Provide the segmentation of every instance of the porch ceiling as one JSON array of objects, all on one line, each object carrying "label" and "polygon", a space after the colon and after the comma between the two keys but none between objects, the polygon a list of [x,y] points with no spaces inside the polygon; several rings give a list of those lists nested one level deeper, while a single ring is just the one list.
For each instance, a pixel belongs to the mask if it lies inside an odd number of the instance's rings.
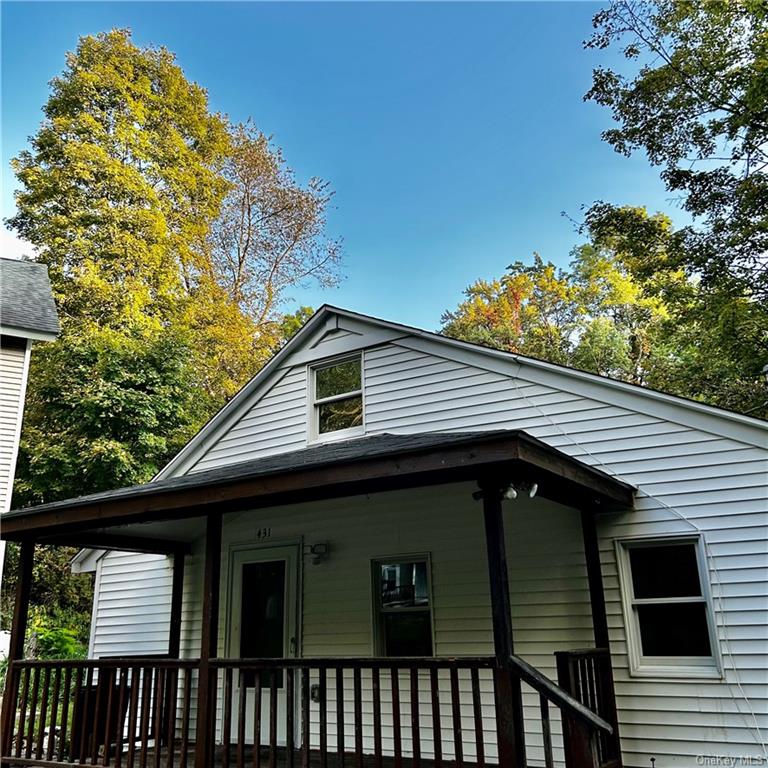
[{"label": "porch ceiling", "polygon": [[[172,520],[328,498],[471,480],[506,483],[524,480],[539,483],[539,495],[569,506],[598,511],[612,511],[632,508],[634,488],[559,451],[519,430],[501,430],[488,432],[456,433],[383,434],[350,440],[320,444],[305,449],[257,459],[207,471],[13,511],[2,516],[1,538],[9,540],[33,539],[37,541],[108,548],[134,548],[116,532],[105,530],[130,524]],[[159,540],[158,535],[146,537],[156,543],[145,551],[177,551],[184,542]]]}]

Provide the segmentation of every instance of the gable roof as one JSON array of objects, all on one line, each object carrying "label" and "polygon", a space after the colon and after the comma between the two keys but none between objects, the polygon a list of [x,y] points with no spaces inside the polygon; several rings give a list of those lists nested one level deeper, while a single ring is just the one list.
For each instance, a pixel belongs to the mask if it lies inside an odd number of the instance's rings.
[{"label": "gable roof", "polygon": [[[169,476],[189,457],[214,437],[222,426],[237,416],[241,407],[265,384],[287,359],[304,347],[333,317],[343,318],[390,331],[393,338],[411,337],[420,340],[434,350],[439,348],[442,356],[466,360],[467,354],[476,361],[483,358],[490,364],[495,360],[494,370],[501,366],[506,376],[517,373],[509,368],[510,364],[519,366],[517,371],[527,370],[558,379],[558,386],[565,387],[569,381],[592,390],[603,390],[603,399],[624,396],[643,399],[662,412],[662,417],[686,423],[684,413],[691,417],[697,416],[711,422],[708,426],[709,431],[718,431],[717,425],[731,424],[746,442],[764,445],[768,442],[768,422],[689,399],[538,359],[451,338],[432,332],[325,304],[316,311],[299,331],[187,444],[158,474],[156,480]],[[743,437],[744,427],[748,432],[756,428],[766,434],[763,443]],[[674,410],[678,412],[676,419],[669,417]]]},{"label": "gable roof", "polygon": [[48,340],[55,338],[59,331],[59,322],[46,265],[34,262],[4,258],[0,257],[0,329],[3,334],[33,339]]}]

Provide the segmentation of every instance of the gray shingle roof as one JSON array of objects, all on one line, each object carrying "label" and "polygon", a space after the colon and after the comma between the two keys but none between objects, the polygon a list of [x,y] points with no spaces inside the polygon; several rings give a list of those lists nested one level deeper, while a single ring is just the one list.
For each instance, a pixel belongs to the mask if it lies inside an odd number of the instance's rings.
[{"label": "gray shingle roof", "polygon": [[59,331],[59,323],[46,265],[38,263],[4,258],[0,258],[0,325],[5,333],[24,336],[26,332],[49,335],[56,335]]},{"label": "gray shingle roof", "polygon": [[125,487],[11,511],[3,515],[2,519],[51,509],[64,509],[111,500],[149,495],[185,488],[208,487],[237,480],[327,466],[346,461],[354,461],[472,442],[496,436],[521,434],[516,431],[497,430],[481,433],[420,433],[409,435],[396,435],[387,433],[341,441],[328,442],[288,452],[268,456],[140,485]]},{"label": "gray shingle roof", "polygon": [[[11,511],[3,515],[4,520],[53,510],[60,511],[112,501],[150,496],[183,489],[208,488],[231,483],[235,481],[295,472],[372,459],[404,455],[463,445],[470,447],[500,438],[511,438],[537,445],[553,455],[564,455],[521,430],[507,430],[502,429],[477,432],[395,434],[387,433],[346,440],[326,443],[171,478],[153,481],[145,484],[121,488]],[[586,467],[588,471],[626,489],[630,486],[595,469]],[[581,464],[577,460],[565,457],[572,464]]]}]

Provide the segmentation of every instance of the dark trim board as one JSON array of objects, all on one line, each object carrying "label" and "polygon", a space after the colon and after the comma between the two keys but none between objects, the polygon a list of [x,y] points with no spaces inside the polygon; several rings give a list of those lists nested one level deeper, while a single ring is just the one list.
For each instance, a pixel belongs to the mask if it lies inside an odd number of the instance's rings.
[{"label": "dark trim board", "polygon": [[82,532],[75,534],[62,534],[47,537],[43,536],[37,539],[37,543],[63,546],[84,547],[150,554],[179,555],[183,556],[191,553],[191,544],[187,542],[100,532]]},{"label": "dark trim board", "polygon": [[331,446],[321,445],[294,452],[167,480],[10,512],[4,517],[1,538],[11,540],[50,538],[90,530],[93,540],[82,546],[100,546],[95,529],[151,521],[178,519],[397,489],[491,478],[515,482],[523,479],[539,483],[539,495],[570,506],[606,511],[632,509],[634,487],[584,464],[517,430],[476,433],[372,436]]}]

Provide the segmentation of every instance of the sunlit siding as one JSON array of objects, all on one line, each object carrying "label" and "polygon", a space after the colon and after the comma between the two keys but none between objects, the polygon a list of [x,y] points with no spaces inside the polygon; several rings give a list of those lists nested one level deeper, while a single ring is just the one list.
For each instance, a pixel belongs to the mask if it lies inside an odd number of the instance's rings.
[{"label": "sunlit siding", "polygon": [[[621,477],[641,489],[634,514],[606,517],[600,527],[601,545],[625,764],[647,767],[651,755],[669,765],[689,766],[698,754],[762,755],[760,743],[768,731],[768,463],[766,449],[687,426],[682,412],[677,423],[611,404],[608,391],[604,402],[537,383],[537,372],[522,366],[514,378],[393,345],[367,354],[367,422],[369,431],[403,431],[520,428],[581,460]],[[704,532],[725,676],[724,681],[644,680],[630,677],[615,555],[616,537],[698,532]]]},{"label": "sunlit siding", "polygon": [[[768,466],[765,435],[760,429],[702,416],[681,405],[650,406],[644,395],[586,383],[571,375],[489,358],[479,353],[456,353],[451,347],[410,338],[365,350],[366,431],[370,434],[515,428],[524,430],[564,452],[634,484],[640,489],[635,512],[604,518],[599,527],[625,765],[646,768],[652,755],[660,766],[693,766],[697,755],[762,756],[761,740],[768,732],[768,572]],[[614,550],[617,537],[699,532],[704,534],[724,670],[724,680],[639,679],[630,677]],[[510,561],[518,652],[552,675],[552,648],[589,645],[588,599],[581,576],[568,569],[580,567],[581,550],[568,550],[560,536],[564,522],[548,526],[528,518],[527,539],[512,539]],[[479,597],[484,584],[467,547],[450,548],[459,518],[432,519],[418,536],[405,516],[403,544],[422,537],[437,569],[438,559],[456,563],[456,583],[453,591],[434,585],[439,653],[480,653],[488,650],[487,597]],[[306,367],[293,368],[196,463],[197,470],[306,445]],[[363,610],[362,588],[342,568],[343,548],[321,574],[320,568],[308,570],[305,589],[304,653],[359,654],[370,652],[370,609]],[[368,562],[368,530],[384,536],[374,516],[362,513],[360,528],[338,517],[346,501],[314,515],[299,509],[276,513],[274,526],[287,524],[286,534],[344,542],[348,536],[359,537],[361,562]],[[311,579],[338,579],[335,586],[343,585],[342,622],[313,600]],[[528,554],[534,557],[538,546],[550,557],[534,589]],[[387,511],[392,520],[399,520],[400,506]],[[579,531],[569,531],[573,541],[580,541]]]},{"label": "sunlit siding", "polygon": [[23,415],[23,407],[29,356],[26,348],[19,349],[15,347],[1,346],[0,351],[0,512],[7,511],[10,507],[13,477],[20,429]]},{"label": "sunlit siding", "polygon": [[290,371],[238,422],[210,448],[191,471],[195,472],[226,464],[304,447],[306,443],[306,373],[304,368],[297,368]]},{"label": "sunlit siding", "polygon": [[97,568],[92,622],[90,655],[95,658],[121,655],[167,654],[168,650],[169,616],[172,576],[172,560],[166,556],[120,552],[109,552],[100,559]]}]

